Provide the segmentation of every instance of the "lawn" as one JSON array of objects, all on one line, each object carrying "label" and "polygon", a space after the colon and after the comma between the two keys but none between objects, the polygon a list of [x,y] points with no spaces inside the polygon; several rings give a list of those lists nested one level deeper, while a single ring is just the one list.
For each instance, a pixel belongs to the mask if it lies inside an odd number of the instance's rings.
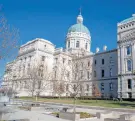
[{"label": "lawn", "polygon": [[[135,109],[135,101],[131,102],[130,101],[126,101],[118,102],[118,101],[116,102],[108,100],[96,100],[98,101],[94,100],[76,100],[76,104],[79,105],[95,106],[107,107],[112,108],[130,108]],[[38,101],[49,102],[60,103],[69,104],[73,104],[73,99],[69,98],[71,99],[67,98],[60,98],[62,99],[54,98],[50,99],[44,98],[38,98]],[[29,97],[21,97],[18,99],[29,100],[35,101],[35,98]]]}]

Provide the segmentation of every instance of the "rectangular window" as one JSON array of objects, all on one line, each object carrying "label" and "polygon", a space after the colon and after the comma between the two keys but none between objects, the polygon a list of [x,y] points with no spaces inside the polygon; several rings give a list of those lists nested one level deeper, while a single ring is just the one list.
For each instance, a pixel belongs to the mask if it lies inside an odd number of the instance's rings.
[{"label": "rectangular window", "polygon": [[131,79],[128,79],[128,89],[131,89],[132,87],[132,83]]},{"label": "rectangular window", "polygon": [[71,64],[71,60],[68,60],[68,64]]},{"label": "rectangular window", "polygon": [[132,64],[131,60],[127,60],[127,71],[132,71]]},{"label": "rectangular window", "polygon": [[58,59],[58,58],[55,58],[55,62],[57,65]]},{"label": "rectangular window", "polygon": [[101,83],[101,91],[105,90],[104,89],[104,83]]},{"label": "rectangular window", "polygon": [[79,48],[79,41],[77,41],[76,44],[76,48]]},{"label": "rectangular window", "polygon": [[104,59],[102,59],[102,65],[104,65]]},{"label": "rectangular window", "polygon": [[94,71],[94,77],[96,77],[96,71]]},{"label": "rectangular window", "polygon": [[68,48],[70,48],[70,40],[68,43]]},{"label": "rectangular window", "polygon": [[90,85],[86,84],[86,90],[89,91],[89,86]]},{"label": "rectangular window", "polygon": [[64,57],[63,60],[63,64],[64,64],[66,59]]},{"label": "rectangular window", "polygon": [[77,89],[76,85],[74,85],[73,90],[76,91]]},{"label": "rectangular window", "polygon": [[110,77],[112,77],[112,68],[110,68]]},{"label": "rectangular window", "polygon": [[87,48],[88,44],[86,43],[85,48],[87,51]]},{"label": "rectangular window", "polygon": [[102,77],[104,77],[104,70],[100,71],[102,72]]},{"label": "rectangular window", "polygon": [[88,68],[90,65],[90,61],[88,61]]},{"label": "rectangular window", "polygon": [[81,70],[81,80],[83,77],[83,72]]},{"label": "rectangular window", "polygon": [[87,79],[91,78],[90,77],[90,74],[88,70],[87,72]]},{"label": "rectangular window", "polygon": [[127,55],[131,55],[131,46],[128,46],[127,45],[126,50]]},{"label": "rectangular window", "polygon": [[42,61],[45,61],[45,56],[42,56]]},{"label": "rectangular window", "polygon": [[113,82],[109,83],[110,91],[113,91],[113,83],[111,83]]},{"label": "rectangular window", "polygon": [[95,59],[95,66],[97,62],[96,61]]},{"label": "rectangular window", "polygon": [[132,93],[130,92],[128,92],[128,98],[132,99],[130,98],[132,98]]}]

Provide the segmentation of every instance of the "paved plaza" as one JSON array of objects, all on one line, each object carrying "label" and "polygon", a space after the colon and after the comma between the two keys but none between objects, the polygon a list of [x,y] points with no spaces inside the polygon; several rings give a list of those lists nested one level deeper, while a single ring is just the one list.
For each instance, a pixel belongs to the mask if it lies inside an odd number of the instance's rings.
[{"label": "paved plaza", "polygon": [[[7,114],[4,115],[3,120],[8,120],[23,119],[30,119],[30,121],[69,121],[67,120],[61,119],[53,116],[49,114],[46,113],[48,112],[42,111],[32,111],[18,110],[14,110],[14,112]],[[89,121],[101,121],[101,118],[100,120],[95,118],[96,119],[87,119],[89,120],[84,119],[84,120]],[[94,112],[91,110],[86,110],[89,112]],[[77,109],[78,111],[82,111],[83,110]],[[96,112],[95,110],[94,113]]]}]

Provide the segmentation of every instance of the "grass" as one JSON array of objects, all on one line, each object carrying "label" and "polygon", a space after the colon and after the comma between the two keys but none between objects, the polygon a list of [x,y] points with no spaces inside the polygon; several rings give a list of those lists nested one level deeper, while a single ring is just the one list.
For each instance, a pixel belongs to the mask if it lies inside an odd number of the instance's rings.
[{"label": "grass", "polygon": [[[109,100],[97,100],[99,101],[93,100],[76,100],[76,104],[79,105],[94,106],[108,107],[111,108],[128,108],[135,109],[135,102],[125,101],[120,102],[116,102]],[[73,104],[73,99],[69,98],[60,98],[62,99],[54,98],[49,99],[47,98],[38,98],[38,101],[49,102],[60,103],[69,104]],[[35,101],[35,98],[29,97],[21,97],[18,99],[30,100]]]},{"label": "grass", "polygon": [[[81,119],[86,118],[90,118],[95,116],[93,115],[92,115],[86,112],[75,112],[80,114],[80,117]],[[54,112],[51,114],[57,117],[59,117],[59,112]]]}]

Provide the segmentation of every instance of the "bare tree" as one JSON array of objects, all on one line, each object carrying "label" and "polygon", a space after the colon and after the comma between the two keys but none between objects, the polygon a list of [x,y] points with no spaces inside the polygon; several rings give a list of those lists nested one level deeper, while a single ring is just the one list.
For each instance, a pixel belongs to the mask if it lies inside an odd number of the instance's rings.
[{"label": "bare tree", "polygon": [[19,42],[18,44],[19,37],[19,33],[18,29],[15,28],[7,23],[7,20],[4,15],[2,11],[2,5],[0,5],[0,60],[2,59],[11,57],[16,50],[19,46],[18,47]]},{"label": "bare tree", "polygon": [[66,74],[64,75],[68,75],[66,77],[66,81],[67,91],[70,95],[71,96],[73,97],[74,101],[74,113],[76,113],[76,101],[77,97],[84,96],[85,90],[84,85],[84,81],[88,80],[87,79],[87,76],[85,75],[87,72],[87,68],[86,70],[87,64],[82,60],[84,60],[83,57],[78,54],[79,55],[75,54],[77,55],[74,55],[72,60],[71,65],[70,63],[67,67],[66,65],[66,71],[65,71],[66,73],[71,72],[71,74],[70,75]]},{"label": "bare tree", "polygon": [[65,73],[66,69],[65,71],[65,66],[59,63],[54,67],[53,74],[53,80],[52,78],[53,86],[53,91],[54,95],[59,96],[59,100],[60,98],[65,92]]},{"label": "bare tree", "polygon": [[35,96],[36,96],[36,101],[37,99],[37,97],[41,95],[41,93],[45,91],[47,88],[48,87],[50,86],[51,74],[52,73],[48,71],[48,68],[47,63],[42,64],[41,62],[36,62],[29,68],[28,69],[28,81],[26,81],[26,87],[29,92],[30,92],[32,97]]}]

